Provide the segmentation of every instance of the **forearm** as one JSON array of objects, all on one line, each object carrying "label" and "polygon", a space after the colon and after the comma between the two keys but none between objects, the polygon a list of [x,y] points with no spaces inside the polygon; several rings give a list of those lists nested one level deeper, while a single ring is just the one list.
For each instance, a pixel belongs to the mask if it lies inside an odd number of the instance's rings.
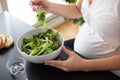
[{"label": "forearm", "polygon": [[87,71],[91,71],[104,70],[120,70],[120,54],[118,55],[117,55],[110,57],[98,59],[95,59],[91,60],[93,59],[89,60],[86,60],[84,66],[84,70]]},{"label": "forearm", "polygon": [[80,9],[79,11],[76,5],[77,4],[72,4],[68,5],[60,4],[52,3],[50,6],[50,11],[48,11],[54,14],[59,15],[64,17],[73,19],[76,18],[80,18],[81,14]]}]

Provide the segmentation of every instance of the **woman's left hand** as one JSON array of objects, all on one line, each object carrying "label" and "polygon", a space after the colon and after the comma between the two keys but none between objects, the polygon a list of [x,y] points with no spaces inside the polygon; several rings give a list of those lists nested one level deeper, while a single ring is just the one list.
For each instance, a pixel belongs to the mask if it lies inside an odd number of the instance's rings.
[{"label": "woman's left hand", "polygon": [[55,67],[63,70],[68,72],[69,71],[79,71],[84,70],[84,67],[86,61],[88,61],[84,59],[77,55],[75,52],[71,51],[63,46],[63,49],[64,53],[65,53],[69,56],[67,60],[61,61],[63,60],[49,60],[45,61],[45,65],[47,65]]}]

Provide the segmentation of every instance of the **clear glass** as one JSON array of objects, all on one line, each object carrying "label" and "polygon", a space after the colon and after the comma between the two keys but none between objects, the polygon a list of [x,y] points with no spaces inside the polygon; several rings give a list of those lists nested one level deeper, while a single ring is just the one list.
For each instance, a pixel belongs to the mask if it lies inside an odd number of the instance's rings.
[{"label": "clear glass", "polygon": [[20,57],[13,57],[15,58],[11,58],[7,61],[6,66],[13,80],[28,80],[27,74],[25,66],[26,64],[26,60],[25,62],[24,58]]}]

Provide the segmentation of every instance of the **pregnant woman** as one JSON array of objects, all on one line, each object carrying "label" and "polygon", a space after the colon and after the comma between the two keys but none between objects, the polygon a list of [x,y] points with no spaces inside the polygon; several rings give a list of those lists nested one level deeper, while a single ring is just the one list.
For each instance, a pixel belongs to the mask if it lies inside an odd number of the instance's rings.
[{"label": "pregnant woman", "polygon": [[[69,57],[65,60],[49,60],[45,62],[45,65],[48,65],[59,68],[65,71],[98,71],[109,70],[116,74],[116,75],[120,76],[120,35],[120,0],[77,0],[76,4],[59,4],[51,2],[47,0],[31,0],[29,1],[31,6],[34,11],[37,10],[33,7],[36,6],[37,6],[38,9],[41,9],[47,12],[62,16],[68,18],[74,19],[79,18],[82,16],[84,18],[85,22],[80,29],[75,39],[70,40],[65,42],[65,46],[70,47],[68,48],[73,48],[73,51],[70,50],[64,47],[63,48],[64,53],[66,53]],[[75,53],[77,53],[87,58],[84,58],[79,56]]]}]

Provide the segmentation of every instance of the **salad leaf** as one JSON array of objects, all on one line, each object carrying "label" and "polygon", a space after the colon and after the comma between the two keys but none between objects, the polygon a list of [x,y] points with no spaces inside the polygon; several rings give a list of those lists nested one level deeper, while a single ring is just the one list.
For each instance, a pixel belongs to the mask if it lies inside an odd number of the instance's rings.
[{"label": "salad leaf", "polygon": [[43,25],[43,28],[47,28],[46,23],[45,16],[45,12],[43,10],[39,10],[37,13],[37,21]]}]

